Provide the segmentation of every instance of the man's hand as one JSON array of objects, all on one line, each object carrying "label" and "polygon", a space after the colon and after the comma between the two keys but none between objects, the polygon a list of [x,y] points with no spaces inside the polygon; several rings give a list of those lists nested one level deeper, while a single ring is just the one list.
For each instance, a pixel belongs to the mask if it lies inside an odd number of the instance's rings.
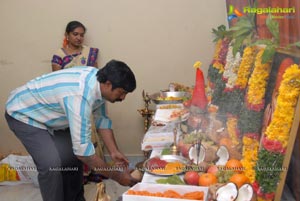
[{"label": "man's hand", "polygon": [[121,171],[119,177],[115,179],[116,178],[112,178],[116,181],[121,185],[126,186],[130,186],[130,187],[134,185],[139,182],[138,180],[132,177],[130,173],[131,172],[128,168],[126,171],[125,169],[122,173]]},{"label": "man's hand", "polygon": [[124,167],[128,167],[129,163],[129,161],[126,157],[125,155],[118,151],[118,152],[111,153],[111,157],[114,162],[114,166],[126,168]]},{"label": "man's hand", "polygon": [[104,143],[110,154],[110,155],[116,166],[120,166],[127,167],[129,163],[128,159],[125,156],[125,155],[120,152],[117,146],[114,136],[113,131],[110,129],[98,129],[97,131],[102,137],[102,139]]}]

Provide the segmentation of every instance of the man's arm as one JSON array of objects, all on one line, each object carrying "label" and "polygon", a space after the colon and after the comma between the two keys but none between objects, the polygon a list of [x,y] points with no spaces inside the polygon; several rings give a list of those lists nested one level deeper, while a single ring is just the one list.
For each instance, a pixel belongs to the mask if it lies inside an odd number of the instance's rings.
[{"label": "man's arm", "polygon": [[113,131],[110,129],[98,129],[97,132],[100,133],[105,145],[109,152],[112,158],[115,162],[120,163],[127,166],[129,162],[127,158],[120,152],[117,146],[117,144],[114,137]]},{"label": "man's arm", "polygon": [[87,156],[78,156],[76,157],[95,171],[111,179],[116,181],[120,184],[124,186],[132,186],[138,182],[139,181],[135,179],[130,175],[130,171],[128,170],[118,171],[114,169],[105,163],[104,161],[94,154],[95,155]]}]

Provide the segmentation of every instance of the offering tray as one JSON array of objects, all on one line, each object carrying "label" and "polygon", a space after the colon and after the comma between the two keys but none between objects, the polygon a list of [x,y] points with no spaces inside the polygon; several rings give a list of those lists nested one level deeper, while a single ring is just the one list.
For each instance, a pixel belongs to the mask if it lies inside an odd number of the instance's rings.
[{"label": "offering tray", "polygon": [[[163,155],[159,157],[154,157],[149,159],[144,162],[143,167],[145,171],[145,172],[149,173],[153,175],[162,176],[170,176],[176,174],[181,174],[185,172],[186,166],[190,164],[190,161],[187,159],[181,156],[175,155]],[[170,164],[174,165],[173,169],[169,169],[171,168],[167,165]],[[160,167],[160,165],[164,166],[166,167]],[[163,165],[162,164],[162,163],[167,163]]]}]

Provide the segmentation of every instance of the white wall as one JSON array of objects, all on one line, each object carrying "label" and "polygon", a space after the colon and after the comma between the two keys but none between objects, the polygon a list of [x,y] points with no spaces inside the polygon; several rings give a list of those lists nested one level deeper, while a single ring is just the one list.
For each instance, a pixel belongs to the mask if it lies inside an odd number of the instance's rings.
[{"label": "white wall", "polygon": [[23,147],[8,128],[4,118],[4,108],[7,97],[10,91],[37,76],[51,71],[50,61],[53,54],[61,45],[66,24],[72,20],[80,20],[87,28],[86,41],[88,45],[100,48],[101,54],[99,61],[101,66],[111,59],[117,59],[126,62],[136,74],[137,82],[137,88],[133,93],[128,95],[124,102],[109,105],[109,113],[113,121],[115,134],[121,150],[127,155],[141,154],[140,143],[143,136],[143,119],[137,110],[144,107],[141,94],[143,90],[151,94],[167,87],[170,82],[177,82],[188,85],[193,85],[195,78],[195,71],[192,66],[196,60],[200,60],[204,63],[203,68],[205,73],[212,58],[214,47],[212,42],[213,38],[211,30],[222,24],[226,24],[226,9],[224,0],[90,0],[84,1],[80,0],[27,0],[23,1],[15,0],[0,0],[0,20],[1,24],[0,43],[0,84],[1,88],[0,95],[0,154],[6,154],[12,151],[26,152]]}]

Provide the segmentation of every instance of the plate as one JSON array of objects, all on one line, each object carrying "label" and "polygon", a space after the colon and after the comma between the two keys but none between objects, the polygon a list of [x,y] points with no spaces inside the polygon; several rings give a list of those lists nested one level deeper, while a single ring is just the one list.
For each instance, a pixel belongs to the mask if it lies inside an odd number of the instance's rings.
[{"label": "plate", "polygon": [[[190,96],[189,93],[181,91],[163,91],[165,92],[161,92],[155,93],[149,96],[152,101],[156,104],[173,104],[182,103],[185,97],[189,97]],[[170,99],[165,99],[168,98]]]},{"label": "plate", "polygon": [[190,113],[189,112],[187,109],[157,109],[154,116],[154,121],[156,121],[164,123],[180,121],[182,122],[187,120],[189,116]]},{"label": "plate", "polygon": [[[154,175],[163,176],[170,176],[176,174],[181,174],[185,172],[186,166],[186,165],[190,164],[190,161],[187,159],[181,156],[175,155],[164,155],[160,157],[154,157],[149,159],[144,162],[143,167],[145,171],[146,172]],[[163,168],[159,168],[158,167],[159,171],[155,171],[154,172],[155,168],[151,167],[150,161],[153,161],[154,158],[160,159],[160,160],[168,162],[166,163],[171,163],[178,162],[182,164],[182,165],[180,168],[180,170],[178,170],[172,173],[170,173],[164,169]]]}]

